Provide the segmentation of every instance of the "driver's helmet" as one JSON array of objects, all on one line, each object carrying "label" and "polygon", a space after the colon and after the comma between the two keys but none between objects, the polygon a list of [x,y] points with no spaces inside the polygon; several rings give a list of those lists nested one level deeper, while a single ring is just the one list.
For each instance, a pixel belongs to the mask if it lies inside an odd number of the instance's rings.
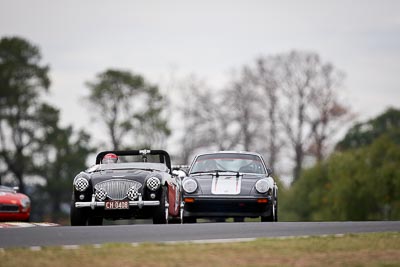
[{"label": "driver's helmet", "polygon": [[118,159],[118,156],[116,154],[112,153],[109,153],[107,154],[103,157],[102,162],[104,164],[113,163],[117,163]]}]

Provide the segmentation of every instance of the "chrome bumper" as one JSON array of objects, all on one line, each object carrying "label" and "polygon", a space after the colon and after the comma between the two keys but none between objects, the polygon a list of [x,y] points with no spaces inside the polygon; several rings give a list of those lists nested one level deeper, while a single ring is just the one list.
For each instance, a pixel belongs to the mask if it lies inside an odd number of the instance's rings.
[{"label": "chrome bumper", "polygon": [[[89,207],[94,210],[97,207],[103,207],[105,206],[105,202],[103,201],[96,201],[95,199],[95,195],[93,195],[92,198],[93,199],[89,202],[75,202],[75,206],[76,208],[80,208]],[[129,201],[129,207],[137,207],[141,208],[144,206],[158,206],[160,205],[160,201],[156,200],[152,201],[147,201],[142,200],[142,196],[140,195],[139,194],[139,199],[136,201]]]}]

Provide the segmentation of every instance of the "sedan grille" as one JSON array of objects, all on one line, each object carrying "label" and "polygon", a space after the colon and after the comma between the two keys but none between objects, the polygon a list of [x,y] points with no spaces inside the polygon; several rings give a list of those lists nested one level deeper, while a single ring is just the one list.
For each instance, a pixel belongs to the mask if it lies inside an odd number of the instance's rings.
[{"label": "sedan grille", "polygon": [[133,187],[136,191],[137,190],[142,186],[142,184],[136,181],[129,180],[123,179],[114,179],[110,180],[107,180],[99,183],[95,185],[95,189],[106,193],[109,198],[113,200],[122,200],[126,198],[129,189]]}]

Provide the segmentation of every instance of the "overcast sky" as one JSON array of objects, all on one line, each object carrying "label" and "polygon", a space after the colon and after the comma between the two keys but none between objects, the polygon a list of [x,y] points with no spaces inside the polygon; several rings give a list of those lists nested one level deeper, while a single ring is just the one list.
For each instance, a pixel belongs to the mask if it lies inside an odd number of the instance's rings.
[{"label": "overcast sky", "polygon": [[400,1],[294,1],[204,1],[148,1],[121,0],[111,1],[95,0],[91,1],[0,0],[0,38],[7,36],[20,36],[40,47],[43,58],[42,63],[50,65],[50,76],[52,81],[50,101],[61,110],[62,122],[80,127],[89,121],[88,111],[78,99],[89,92],[84,84],[100,72],[112,67],[130,70],[143,75],[153,83],[163,83],[172,70],[180,75],[195,74],[214,84],[221,83],[231,70],[250,63],[258,56],[288,52],[293,49],[317,52],[325,62],[330,62],[346,73],[345,90],[341,93],[361,119],[369,118],[382,112],[389,106],[400,108]]}]

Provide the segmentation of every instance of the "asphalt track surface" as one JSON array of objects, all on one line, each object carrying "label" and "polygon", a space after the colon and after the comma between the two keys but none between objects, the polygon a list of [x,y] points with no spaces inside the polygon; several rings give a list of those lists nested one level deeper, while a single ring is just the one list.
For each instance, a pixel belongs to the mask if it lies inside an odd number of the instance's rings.
[{"label": "asphalt track surface", "polygon": [[369,222],[281,222],[271,223],[263,222],[229,223],[212,223],[153,225],[149,224],[127,225],[90,226],[76,227],[64,226],[42,227],[0,228],[0,248],[47,246],[62,246],[100,244],[114,242],[128,243],[186,241],[196,241],[227,240],[225,241],[253,238],[284,237],[303,236],[330,235],[354,233],[387,232],[400,232],[400,221],[373,221]]}]

